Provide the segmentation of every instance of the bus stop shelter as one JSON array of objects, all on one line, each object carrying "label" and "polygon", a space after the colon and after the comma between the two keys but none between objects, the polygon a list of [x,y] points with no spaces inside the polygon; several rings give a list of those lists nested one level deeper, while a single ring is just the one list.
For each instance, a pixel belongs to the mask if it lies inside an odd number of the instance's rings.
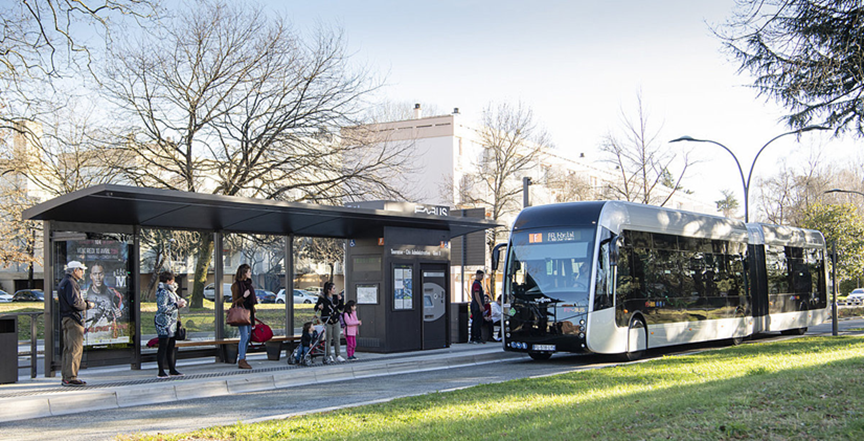
[{"label": "bus stop shelter", "polygon": [[[128,297],[128,329],[98,327],[99,333],[105,334],[105,340],[86,356],[85,364],[93,366],[131,363],[133,369],[139,369],[143,360],[141,338],[141,256],[140,241],[142,229],[191,230],[212,234],[214,246],[213,257],[215,301],[215,339],[222,338],[224,315],[222,298],[223,262],[223,239],[225,234],[234,233],[285,236],[285,326],[286,333],[293,333],[293,302],[294,260],[293,237],[298,236],[346,239],[351,243],[376,244],[384,251],[393,237],[403,241],[424,240],[418,246],[428,248],[439,244],[443,250],[451,238],[499,226],[496,222],[484,219],[423,214],[434,210],[419,209],[414,213],[401,213],[375,209],[329,206],[104,184],[63,195],[25,210],[22,217],[27,220],[42,220],[44,227],[45,345],[45,376],[52,376],[59,367],[61,350],[58,304],[53,294],[64,273],[64,264],[70,260],[103,260],[115,266],[105,265],[104,272],[109,273],[116,293],[122,288]],[[346,290],[350,277],[350,265],[346,265]],[[449,262],[449,253],[440,253],[442,262]],[[381,289],[391,289],[391,285],[382,282]],[[365,283],[362,289],[369,293],[369,284]]]}]

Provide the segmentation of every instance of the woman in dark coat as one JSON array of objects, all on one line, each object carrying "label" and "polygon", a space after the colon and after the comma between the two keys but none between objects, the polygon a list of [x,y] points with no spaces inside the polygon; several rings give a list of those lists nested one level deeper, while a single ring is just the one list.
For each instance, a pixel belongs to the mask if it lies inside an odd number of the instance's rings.
[{"label": "woman in dark coat", "polygon": [[[239,266],[235,276],[235,280],[231,287],[232,295],[232,305],[240,306],[250,311],[251,323],[255,324],[255,304],[257,304],[257,299],[251,279],[251,267],[247,264],[243,264]],[[238,326],[240,337],[238,352],[238,367],[241,369],[252,369],[246,360],[247,347],[249,342],[252,324]]]}]

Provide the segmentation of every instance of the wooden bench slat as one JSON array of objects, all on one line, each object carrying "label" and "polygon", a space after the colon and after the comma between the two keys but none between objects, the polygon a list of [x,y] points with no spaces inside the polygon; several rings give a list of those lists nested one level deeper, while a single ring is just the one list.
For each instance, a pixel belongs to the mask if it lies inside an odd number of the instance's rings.
[{"label": "wooden bench slat", "polygon": [[[190,340],[178,341],[174,344],[177,347],[213,346],[228,344],[239,344],[239,338],[229,338],[231,339],[211,340]],[[299,341],[302,336],[274,336],[269,341],[277,342],[294,341]]]}]

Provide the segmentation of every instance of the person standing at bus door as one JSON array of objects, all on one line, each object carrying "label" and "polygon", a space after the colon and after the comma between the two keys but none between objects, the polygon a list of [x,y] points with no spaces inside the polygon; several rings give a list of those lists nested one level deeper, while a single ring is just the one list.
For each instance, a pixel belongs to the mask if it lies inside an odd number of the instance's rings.
[{"label": "person standing at bus door", "polygon": [[57,288],[62,329],[62,341],[63,345],[62,360],[62,375],[61,386],[85,386],[86,382],[77,378],[78,371],[83,353],[84,325],[85,311],[94,306],[91,302],[85,301],[81,293],[79,283],[83,278],[87,268],[80,261],[70,261],[65,268],[65,274]]},{"label": "person standing at bus door", "polygon": [[324,363],[329,365],[329,359],[331,351],[331,345],[334,349],[334,360],[341,362],[346,360],[340,355],[341,324],[339,318],[344,305],[342,296],[335,293],[335,283],[327,281],[324,285],[323,293],[320,295],[315,307],[315,311],[320,311],[322,320],[325,326],[325,350]]},{"label": "person standing at bus door", "polygon": [[471,290],[471,297],[472,299],[470,308],[471,310],[471,338],[469,342],[475,344],[486,343],[482,341],[483,312],[485,308],[484,297],[484,292],[482,282],[485,276],[484,270],[477,270]]},{"label": "person standing at bus door", "polygon": [[[500,305],[501,299],[500,294],[497,299],[491,303],[490,308],[491,312],[492,326],[492,333],[494,341],[501,341],[501,335],[502,331],[501,324],[502,313],[502,309]],[[498,334],[494,334],[494,327],[499,326],[499,330]]]},{"label": "person standing at bus door", "polygon": [[252,326],[255,322],[255,307],[257,300],[251,278],[251,267],[247,264],[241,264],[238,269],[235,275],[235,282],[231,285],[232,297],[232,304],[240,306],[250,311],[250,325],[245,325],[237,326],[240,335],[240,339],[238,349],[238,367],[241,369],[253,369],[246,360],[246,354]]}]

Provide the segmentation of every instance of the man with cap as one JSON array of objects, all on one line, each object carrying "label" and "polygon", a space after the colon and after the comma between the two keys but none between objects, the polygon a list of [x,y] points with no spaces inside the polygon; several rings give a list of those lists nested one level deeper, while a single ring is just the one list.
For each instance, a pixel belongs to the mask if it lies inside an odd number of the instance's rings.
[{"label": "man with cap", "polygon": [[63,344],[62,363],[62,386],[84,386],[86,382],[79,380],[77,376],[83,351],[83,344],[85,311],[92,306],[91,302],[86,302],[82,296],[78,281],[82,280],[87,267],[78,261],[70,261],[65,268],[65,275],[57,288],[62,326],[62,340]]}]

